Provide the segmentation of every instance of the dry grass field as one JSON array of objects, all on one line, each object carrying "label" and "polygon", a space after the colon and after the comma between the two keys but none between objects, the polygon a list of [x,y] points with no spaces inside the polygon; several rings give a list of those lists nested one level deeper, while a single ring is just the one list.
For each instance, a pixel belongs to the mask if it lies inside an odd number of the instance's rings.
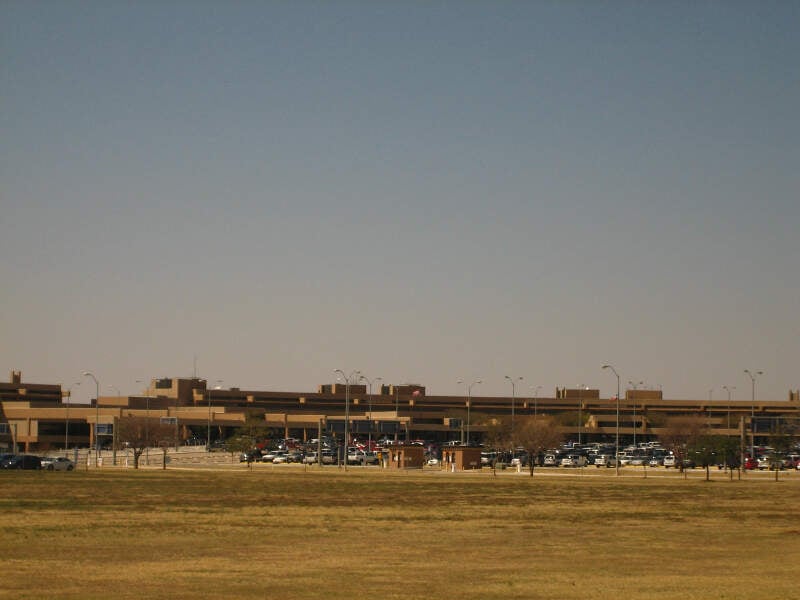
[{"label": "dry grass field", "polygon": [[777,483],[769,477],[748,477],[740,481],[656,477],[570,476],[504,474],[398,473],[374,469],[232,468],[225,469],[107,470],[68,473],[0,472],[0,598],[123,599],[275,598],[280,599],[526,599],[795,599],[800,597],[800,474],[788,474]]}]

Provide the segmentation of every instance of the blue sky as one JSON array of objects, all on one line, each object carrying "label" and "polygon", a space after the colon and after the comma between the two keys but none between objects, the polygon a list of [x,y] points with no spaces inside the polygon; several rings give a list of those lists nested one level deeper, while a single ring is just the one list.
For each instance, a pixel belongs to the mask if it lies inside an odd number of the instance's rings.
[{"label": "blue sky", "polygon": [[526,378],[516,394],[552,395],[555,386],[587,385],[612,395],[617,381],[600,366],[611,362],[625,381],[658,388],[671,398],[726,398],[725,384],[737,399],[750,398],[750,382],[742,369],[763,370],[756,395],[777,401],[799,387],[800,123],[800,6],[794,2],[658,3],[608,2],[25,2],[0,3],[0,235],[2,298],[0,364],[32,381],[71,384],[85,368],[126,394],[140,390],[137,379],[193,374],[248,389],[313,391],[339,368],[398,383],[419,382],[435,394],[461,394],[457,379],[485,381],[473,394],[510,395],[506,374]]}]

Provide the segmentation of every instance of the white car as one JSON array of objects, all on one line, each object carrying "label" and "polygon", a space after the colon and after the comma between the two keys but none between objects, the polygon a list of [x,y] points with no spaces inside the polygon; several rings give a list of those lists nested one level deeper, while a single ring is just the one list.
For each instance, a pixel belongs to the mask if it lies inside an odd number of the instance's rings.
[{"label": "white car", "polygon": [[612,468],[617,466],[617,461],[615,457],[608,455],[599,455],[595,458],[594,465],[598,468],[603,467]]},{"label": "white car", "polygon": [[676,467],[676,457],[673,455],[668,455],[666,456],[665,456],[663,461],[663,465],[665,468],[669,468]]},{"label": "white car", "polygon": [[63,457],[48,458],[48,457],[41,460],[42,468],[51,471],[72,471],[75,465],[70,459]]},{"label": "white car", "polygon": [[285,451],[278,450],[273,453],[272,462],[274,464],[283,464],[288,462],[288,453]]},{"label": "white car", "polygon": [[565,467],[582,467],[586,466],[588,461],[586,457],[582,455],[570,454],[563,457],[560,462],[560,466]]}]

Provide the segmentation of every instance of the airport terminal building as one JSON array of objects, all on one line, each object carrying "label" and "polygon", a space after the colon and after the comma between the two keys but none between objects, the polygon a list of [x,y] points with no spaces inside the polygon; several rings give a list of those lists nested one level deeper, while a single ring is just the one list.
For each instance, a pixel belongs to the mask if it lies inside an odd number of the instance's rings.
[{"label": "airport terminal building", "polygon": [[787,423],[800,423],[800,399],[797,391],[790,391],[784,400],[747,402],[720,400],[664,400],[661,390],[626,390],[620,398],[600,398],[599,390],[558,388],[551,397],[427,396],[424,385],[382,385],[370,394],[367,385],[321,384],[316,392],[247,391],[237,388],[211,389],[202,378],[155,378],[139,396],[99,396],[90,405],[70,403],[69,392],[59,385],[24,382],[20,371],[13,371],[8,382],[0,382],[0,449],[38,452],[66,448],[94,447],[96,431],[102,445],[111,445],[119,419],[133,416],[174,424],[180,439],[199,438],[212,441],[227,439],[250,418],[261,420],[279,436],[307,440],[325,433],[342,436],[346,419],[351,436],[391,437],[399,441],[422,439],[435,442],[481,442],[494,419],[514,420],[536,415],[552,415],[569,439],[582,443],[613,440],[618,429],[621,439],[643,442],[657,438],[667,418],[682,415],[700,415],[713,433],[767,444],[771,435],[784,430]]}]

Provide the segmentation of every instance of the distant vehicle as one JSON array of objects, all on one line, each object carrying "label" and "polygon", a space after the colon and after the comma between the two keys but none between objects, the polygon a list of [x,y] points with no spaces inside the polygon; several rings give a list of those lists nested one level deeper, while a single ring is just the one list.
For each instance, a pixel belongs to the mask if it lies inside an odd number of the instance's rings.
[{"label": "distant vehicle", "polygon": [[666,456],[665,456],[662,463],[665,468],[670,468],[677,467],[677,463],[676,458],[674,455],[668,455]]},{"label": "distant vehicle", "polygon": [[274,450],[267,450],[261,457],[261,461],[264,462],[268,463],[272,463],[276,455],[282,451]]},{"label": "distant vehicle", "polygon": [[302,462],[304,457],[302,452],[294,450],[287,453],[287,462],[292,463],[298,463]]},{"label": "distant vehicle", "polygon": [[[282,450],[278,450],[273,453],[271,462],[274,464],[284,464],[288,462],[288,453]],[[261,459],[264,460],[266,459]]]},{"label": "distant vehicle", "polygon": [[562,457],[560,462],[560,466],[565,467],[583,467],[587,465],[587,459],[585,456],[577,454],[569,454]]},{"label": "distant vehicle", "polygon": [[71,460],[65,457],[48,457],[41,460],[41,467],[49,471],[72,471],[75,465]]},{"label": "distant vehicle", "polygon": [[352,465],[358,465],[377,464],[378,460],[377,456],[374,452],[370,452],[356,448],[351,447],[348,451],[347,462]]},{"label": "distant vehicle", "polygon": [[602,454],[604,455],[598,455],[595,459],[594,464],[597,468],[604,467],[609,468],[616,467],[617,461],[614,456],[608,455]]},{"label": "distant vehicle", "polygon": [[490,466],[496,461],[498,457],[498,453],[495,451],[486,451],[481,453],[480,461],[482,466]]},{"label": "distant vehicle", "polygon": [[11,470],[38,470],[42,468],[41,464],[41,460],[38,456],[28,455],[17,455],[5,462],[3,468]]},{"label": "distant vehicle", "polygon": [[543,466],[557,466],[558,462],[556,454],[550,453],[544,455]]},{"label": "distant vehicle", "polygon": [[261,460],[261,451],[255,449],[248,452],[242,453],[239,458],[240,462],[252,462]]}]

